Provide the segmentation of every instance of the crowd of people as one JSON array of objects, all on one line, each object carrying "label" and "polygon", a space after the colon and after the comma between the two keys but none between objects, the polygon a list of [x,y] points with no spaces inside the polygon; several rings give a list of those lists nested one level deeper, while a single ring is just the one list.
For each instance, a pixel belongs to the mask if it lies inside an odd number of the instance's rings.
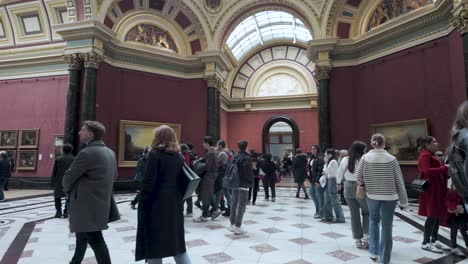
[{"label": "crowd of people", "polygon": [[[203,138],[204,154],[198,157],[191,143],[179,144],[174,129],[164,125],[155,129],[151,146],[145,148],[137,164],[135,179],[141,189],[130,204],[132,209],[137,209],[138,222],[135,255],[136,260],[146,260],[151,264],[161,263],[164,257],[174,257],[176,263],[187,264],[191,263],[185,244],[184,218],[193,217],[193,221],[199,223],[215,220],[221,215],[229,219],[227,229],[237,235],[248,233],[241,225],[247,205],[255,206],[261,182],[264,190],[264,200],[273,202],[277,199],[275,186],[284,175],[292,174],[297,185],[296,197],[300,198],[302,190],[305,199],[311,198],[315,206],[314,218],[324,223],[346,223],[339,192],[349,207],[352,237],[357,248],[369,250],[370,258],[385,264],[390,263],[392,248],[392,230],[394,214],[397,206],[403,211],[409,204],[403,177],[398,160],[386,151],[386,140],[382,134],[373,134],[370,140],[371,150],[367,151],[367,143],[354,141],[346,152],[328,148],[323,153],[318,145],[313,145],[308,154],[297,148],[293,156],[285,156],[281,161],[268,153],[258,153],[254,150],[248,150],[248,141],[242,140],[237,143],[237,150],[228,149],[224,140],[215,141],[209,136]],[[70,264],[82,263],[88,243],[94,251],[98,264],[111,264],[110,254],[102,234],[110,223],[121,218],[113,196],[113,183],[117,176],[116,154],[103,143],[102,138],[105,133],[105,127],[97,121],[85,121],[79,133],[81,142],[87,145],[76,156],[72,155],[73,147],[68,144],[63,145],[62,155],[56,158],[51,176],[57,218],[69,218],[70,231],[76,235],[76,248]],[[418,163],[419,179],[430,183],[428,188],[420,193],[418,214],[426,217],[421,248],[434,253],[449,251],[458,256],[466,256],[468,252],[457,247],[457,232],[460,231],[468,248],[467,224],[468,182],[465,172],[468,168],[468,100],[460,106],[452,128],[450,145],[446,151],[447,159],[441,159],[439,145],[434,137],[428,136],[417,139],[420,152]],[[185,176],[183,166],[191,168],[202,179],[194,195],[183,200]],[[0,151],[0,187],[4,186],[11,173],[13,165],[6,152]],[[449,247],[439,242],[439,225],[449,226],[451,230],[451,242]],[[201,215],[194,216],[193,205],[201,209]],[[2,187],[0,189],[0,201],[5,201]],[[62,212],[62,197],[67,198]],[[309,185],[308,191],[304,185],[308,179]]]}]

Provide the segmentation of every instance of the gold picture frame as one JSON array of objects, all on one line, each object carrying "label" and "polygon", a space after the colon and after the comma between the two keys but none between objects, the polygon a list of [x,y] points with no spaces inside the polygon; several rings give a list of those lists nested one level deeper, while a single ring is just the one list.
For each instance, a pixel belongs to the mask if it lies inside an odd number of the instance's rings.
[{"label": "gold picture frame", "polygon": [[64,142],[64,135],[56,134],[58,135],[53,135],[53,159],[57,158],[58,157],[62,154],[62,149]]},{"label": "gold picture frame", "polygon": [[152,142],[154,129],[162,125],[167,125],[175,130],[177,137],[180,143],[181,125],[179,124],[157,122],[135,121],[127,120],[120,120],[119,133],[119,138],[118,159],[119,167],[136,167],[137,162],[140,154],[146,146],[150,146]]},{"label": "gold picture frame", "polygon": [[0,149],[10,149],[15,148],[17,147],[18,135],[18,130],[0,130]]},{"label": "gold picture frame", "polygon": [[36,150],[18,150],[18,158],[16,166],[17,170],[25,170],[32,171],[36,170],[37,164],[37,157],[38,151]]},{"label": "gold picture frame", "polygon": [[23,149],[31,149],[38,148],[39,144],[39,129],[21,129],[19,132],[18,144],[18,148]]},{"label": "gold picture frame", "polygon": [[417,165],[419,153],[416,141],[419,137],[428,136],[429,132],[428,119],[417,119],[411,120],[371,125],[371,134],[379,133],[385,136],[386,140],[386,150],[397,158],[402,165]]}]

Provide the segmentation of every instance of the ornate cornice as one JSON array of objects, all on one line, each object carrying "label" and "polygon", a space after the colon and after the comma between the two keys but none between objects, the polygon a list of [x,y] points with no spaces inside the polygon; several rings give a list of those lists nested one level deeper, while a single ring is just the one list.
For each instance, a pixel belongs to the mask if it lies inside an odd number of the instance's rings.
[{"label": "ornate cornice", "polygon": [[324,65],[322,66],[316,66],[315,71],[315,75],[318,80],[328,79],[330,78],[329,74],[332,68],[332,66],[330,65]]},{"label": "ornate cornice", "polygon": [[68,69],[73,70],[80,70],[81,68],[81,61],[80,54],[68,54],[63,56],[64,60],[66,61],[68,65]]},{"label": "ornate cornice", "polygon": [[102,55],[100,55],[95,52],[91,51],[91,52],[80,54],[80,58],[84,61],[84,64],[85,68],[91,68],[98,69],[99,67],[99,65],[102,60]]}]

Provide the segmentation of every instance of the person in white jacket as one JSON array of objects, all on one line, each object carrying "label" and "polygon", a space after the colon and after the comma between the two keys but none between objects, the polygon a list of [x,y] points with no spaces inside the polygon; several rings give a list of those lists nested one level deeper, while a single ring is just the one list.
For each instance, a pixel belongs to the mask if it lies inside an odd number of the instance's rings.
[{"label": "person in white jacket", "polygon": [[[324,219],[321,221],[340,223],[345,223],[345,219],[342,207],[338,199],[337,188],[340,188],[341,180],[337,178],[338,173],[338,165],[334,149],[326,149],[325,156],[324,175],[326,178],[326,182],[324,200]],[[333,210],[335,213],[335,219],[333,219]]]},{"label": "person in white jacket", "polygon": [[387,264],[390,262],[392,247],[392,226],[395,209],[398,201],[401,208],[408,207],[408,199],[401,170],[397,159],[385,150],[385,137],[380,134],[374,134],[371,138],[371,144],[374,149],[370,151],[361,158],[356,174],[359,184],[365,186],[370,217],[369,238],[369,245],[370,259],[375,260],[380,259],[380,263]]},{"label": "person in white jacket", "polygon": [[[365,198],[359,198],[356,196],[357,186],[357,179],[355,174],[359,161],[366,151],[367,146],[364,142],[356,141],[351,144],[349,152],[349,156],[343,158],[339,166],[337,178],[343,179],[344,196],[349,207],[351,218],[351,225],[353,236],[357,248],[361,249],[363,248],[368,249],[369,247],[368,239],[369,227],[369,212],[366,200]],[[361,220],[361,214],[362,216],[362,223]]]}]

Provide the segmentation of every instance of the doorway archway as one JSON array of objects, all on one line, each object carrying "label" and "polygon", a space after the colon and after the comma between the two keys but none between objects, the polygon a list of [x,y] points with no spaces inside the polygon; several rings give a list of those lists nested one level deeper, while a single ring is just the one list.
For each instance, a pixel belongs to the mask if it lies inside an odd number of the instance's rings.
[{"label": "doorway archway", "polygon": [[287,116],[281,115],[279,116],[275,116],[269,119],[264,125],[262,132],[262,152],[265,153],[270,152],[273,156],[277,156],[281,159],[285,154],[299,147],[299,129],[295,121],[291,118]]}]

